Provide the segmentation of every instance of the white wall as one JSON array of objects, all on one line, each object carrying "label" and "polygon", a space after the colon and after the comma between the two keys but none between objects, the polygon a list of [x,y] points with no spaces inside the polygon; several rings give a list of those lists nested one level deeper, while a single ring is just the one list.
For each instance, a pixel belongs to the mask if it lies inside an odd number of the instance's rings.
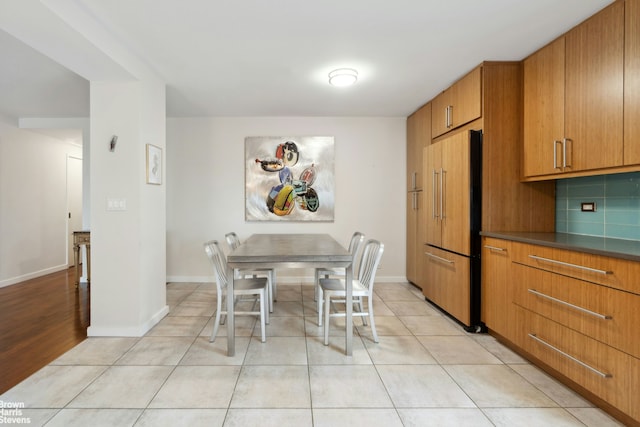
[{"label": "white wall", "polygon": [[19,129],[11,119],[0,116],[0,287],[9,285],[67,268],[67,192],[66,180],[67,156],[71,155],[82,159],[82,147],[66,143],[60,140],[29,130]]},{"label": "white wall", "polygon": [[[341,118],[323,117],[258,118],[245,117],[241,118],[169,118],[167,122],[167,281],[213,281],[213,275],[201,244],[208,239],[224,240],[224,234],[234,230],[242,240],[254,232],[287,233],[292,232],[329,233],[346,246],[352,233],[357,230],[364,232],[367,237],[379,239],[385,244],[385,252],[376,279],[380,281],[406,281],[405,264],[406,218],[405,214],[406,118]],[[301,135],[335,136],[335,222],[318,223],[246,222],[244,210],[244,137],[249,136],[296,136]],[[284,281],[309,279],[312,272],[302,270],[290,272],[279,272],[279,278]]]},{"label": "white wall", "polygon": [[[168,312],[166,301],[166,244],[165,239],[166,221],[166,183],[151,185],[146,183],[146,143],[165,149],[165,89],[162,83],[137,82],[91,82],[91,243],[92,257],[91,290],[91,325],[86,332],[91,336],[142,336]],[[126,209],[116,211],[107,209],[109,199],[125,200]],[[113,135],[118,135],[118,141],[114,152],[109,151],[109,143]]]}]

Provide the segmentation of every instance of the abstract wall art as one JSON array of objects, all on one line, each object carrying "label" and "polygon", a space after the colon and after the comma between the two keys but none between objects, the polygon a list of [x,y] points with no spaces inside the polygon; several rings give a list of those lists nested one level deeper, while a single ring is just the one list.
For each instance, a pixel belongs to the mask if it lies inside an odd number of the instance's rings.
[{"label": "abstract wall art", "polygon": [[334,177],[334,138],[325,136],[302,136],[294,137],[266,136],[266,137],[245,137],[245,217],[247,221],[334,221],[335,188]]}]

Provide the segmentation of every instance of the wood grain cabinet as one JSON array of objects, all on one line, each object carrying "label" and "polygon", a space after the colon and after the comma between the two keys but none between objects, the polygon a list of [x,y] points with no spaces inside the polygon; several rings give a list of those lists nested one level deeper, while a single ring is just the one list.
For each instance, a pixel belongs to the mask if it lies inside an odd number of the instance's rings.
[{"label": "wood grain cabinet", "polygon": [[470,255],[470,198],[469,194],[470,184],[470,140],[468,132],[459,132],[429,146],[425,150],[425,165],[424,170],[427,177],[425,184],[425,210],[427,218],[426,225],[426,243],[448,249],[461,254]]},{"label": "wood grain cabinet", "polygon": [[482,86],[482,67],[476,67],[476,68],[434,98],[432,102],[432,137],[437,137],[457,128],[482,116],[482,102],[481,98]]},{"label": "wood grain cabinet", "polygon": [[640,0],[626,0],[625,5],[625,71],[624,104],[624,165],[636,165],[640,164],[640,119],[640,75]]},{"label": "wood grain cabinet", "polygon": [[422,260],[422,248],[424,240],[426,221],[424,205],[423,176],[423,149],[431,143],[431,106],[429,102],[407,118],[407,198],[406,269],[407,280],[421,288],[424,284],[424,270]]},{"label": "wood grain cabinet", "polygon": [[426,245],[424,245],[424,257],[426,276],[426,285],[423,289],[423,294],[430,300],[434,302],[448,313],[466,325],[471,324],[470,289],[470,278],[471,272],[469,258]]},{"label": "wood grain cabinet", "polygon": [[496,333],[505,338],[513,339],[513,330],[514,309],[512,291],[514,287],[507,285],[514,282],[511,267],[511,242],[493,238],[483,237],[481,258],[482,264],[481,272],[482,280],[482,298],[481,317],[483,322],[492,333]]},{"label": "wood grain cabinet", "polygon": [[[632,261],[539,245],[485,238],[483,253],[483,290],[491,300],[483,303],[483,316],[489,328],[530,356],[585,390],[635,422],[640,424],[640,407],[637,403],[637,392],[640,388],[640,344],[637,329],[640,319],[640,283],[636,280],[640,273],[640,264]],[[493,313],[489,310],[500,310],[501,305],[505,307],[501,312]]]},{"label": "wood grain cabinet", "polygon": [[561,37],[524,60],[524,91],[523,174],[525,178],[550,179],[564,174],[618,167],[623,166],[623,127],[625,43],[625,3],[619,0],[577,26]]}]

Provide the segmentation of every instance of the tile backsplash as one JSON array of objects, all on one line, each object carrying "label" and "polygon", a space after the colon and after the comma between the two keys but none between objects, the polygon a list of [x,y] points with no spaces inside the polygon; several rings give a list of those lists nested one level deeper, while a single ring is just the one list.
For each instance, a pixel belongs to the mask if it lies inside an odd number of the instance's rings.
[{"label": "tile backsplash", "polygon": [[[556,180],[556,232],[633,240],[640,240],[640,172],[562,179]],[[595,212],[581,212],[581,203],[589,203],[594,202],[596,206]]]}]

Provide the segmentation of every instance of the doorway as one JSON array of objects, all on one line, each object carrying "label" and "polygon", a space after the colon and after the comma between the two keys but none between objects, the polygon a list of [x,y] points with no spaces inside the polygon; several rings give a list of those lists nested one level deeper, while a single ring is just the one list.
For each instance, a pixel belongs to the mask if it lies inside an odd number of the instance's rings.
[{"label": "doorway", "polygon": [[82,174],[83,162],[82,158],[67,156],[67,204],[68,214],[67,237],[67,265],[70,267],[74,266],[73,239],[73,232],[82,230],[83,225],[82,218],[82,190],[83,186],[82,179]]}]

